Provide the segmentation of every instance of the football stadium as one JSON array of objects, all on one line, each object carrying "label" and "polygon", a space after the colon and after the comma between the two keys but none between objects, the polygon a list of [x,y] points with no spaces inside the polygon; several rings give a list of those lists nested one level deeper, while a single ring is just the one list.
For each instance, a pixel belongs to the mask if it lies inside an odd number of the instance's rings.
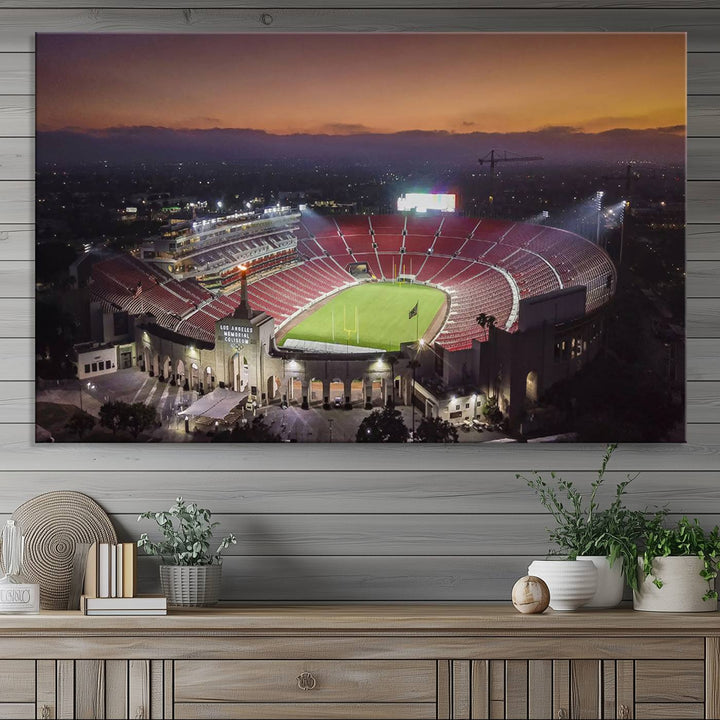
[{"label": "football stadium", "polygon": [[574,233],[544,225],[457,214],[443,201],[436,210],[417,207],[392,214],[326,216],[306,208],[274,207],[253,213],[209,217],[169,226],[132,253],[93,257],[88,273],[92,321],[102,329],[105,344],[132,337],[131,347],[123,346],[128,362],[161,380],[177,382],[205,394],[219,388],[241,394],[262,405],[275,402],[328,407],[338,393],[347,408],[391,402],[415,406],[421,413],[460,423],[474,420],[487,398],[495,398],[510,427],[517,426],[547,388],[578,371],[597,352],[602,335],[604,310],[615,293],[616,271],[607,253],[592,241]]}]

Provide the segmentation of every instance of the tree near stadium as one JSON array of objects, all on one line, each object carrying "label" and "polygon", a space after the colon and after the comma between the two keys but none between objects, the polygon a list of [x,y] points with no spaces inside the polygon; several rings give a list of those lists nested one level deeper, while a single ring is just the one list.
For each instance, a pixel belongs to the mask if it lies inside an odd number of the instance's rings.
[{"label": "tree near stadium", "polygon": [[420,442],[433,443],[458,443],[458,432],[455,426],[442,418],[424,417],[418,426],[416,433],[417,438]]},{"label": "tree near stadium", "polygon": [[409,432],[400,412],[392,406],[387,406],[380,410],[374,410],[361,422],[357,432],[356,442],[407,442]]}]

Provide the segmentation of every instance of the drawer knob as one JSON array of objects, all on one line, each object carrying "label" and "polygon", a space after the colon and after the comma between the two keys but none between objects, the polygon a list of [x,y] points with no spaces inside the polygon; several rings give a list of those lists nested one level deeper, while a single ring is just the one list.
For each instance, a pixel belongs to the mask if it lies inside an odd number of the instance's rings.
[{"label": "drawer knob", "polygon": [[564,708],[560,708],[557,714],[557,718],[560,720],[566,720],[568,717],[566,710]]},{"label": "drawer knob", "polygon": [[313,690],[317,684],[316,678],[314,677],[312,673],[306,672],[302,672],[297,678],[298,687],[302,690],[305,691]]},{"label": "drawer knob", "polygon": [[629,706],[622,704],[619,709],[619,716],[620,720],[629,720],[631,716]]},{"label": "drawer knob", "polygon": [[44,720],[50,720],[51,716],[51,709],[49,705],[45,704],[46,705],[42,705],[40,717]]}]

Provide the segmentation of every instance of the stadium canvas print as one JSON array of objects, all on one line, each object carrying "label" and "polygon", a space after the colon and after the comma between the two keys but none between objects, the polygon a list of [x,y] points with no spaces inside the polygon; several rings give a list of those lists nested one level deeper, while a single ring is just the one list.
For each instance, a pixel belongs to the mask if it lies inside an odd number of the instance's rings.
[{"label": "stadium canvas print", "polygon": [[37,36],[36,438],[56,442],[683,442],[685,437],[684,247],[686,82],[684,34],[369,34],[255,34],[212,35],[42,34]]}]

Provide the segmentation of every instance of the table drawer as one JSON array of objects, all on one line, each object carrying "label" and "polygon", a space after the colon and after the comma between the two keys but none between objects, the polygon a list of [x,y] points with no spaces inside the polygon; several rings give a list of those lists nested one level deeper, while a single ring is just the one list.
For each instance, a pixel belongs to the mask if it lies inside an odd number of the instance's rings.
[{"label": "table drawer", "polygon": [[703,702],[705,691],[705,670],[703,661],[685,660],[680,661],[670,660],[637,660],[635,664],[635,702],[640,703],[682,703]]},{"label": "table drawer", "polygon": [[[35,703],[35,660],[1,660],[0,665],[0,703]],[[8,714],[2,717],[10,717]]]},{"label": "table drawer", "polygon": [[435,661],[308,660],[279,661],[275,660],[230,660],[192,661],[177,660],[175,664],[175,702],[238,702],[242,703],[287,702],[293,703],[314,702],[393,702],[434,703],[436,699],[436,665]]},{"label": "table drawer", "polygon": [[215,718],[225,720],[358,720],[370,719],[395,720],[433,720],[437,717],[435,703],[307,703],[176,703],[174,707],[174,720],[203,720],[207,718]]}]

